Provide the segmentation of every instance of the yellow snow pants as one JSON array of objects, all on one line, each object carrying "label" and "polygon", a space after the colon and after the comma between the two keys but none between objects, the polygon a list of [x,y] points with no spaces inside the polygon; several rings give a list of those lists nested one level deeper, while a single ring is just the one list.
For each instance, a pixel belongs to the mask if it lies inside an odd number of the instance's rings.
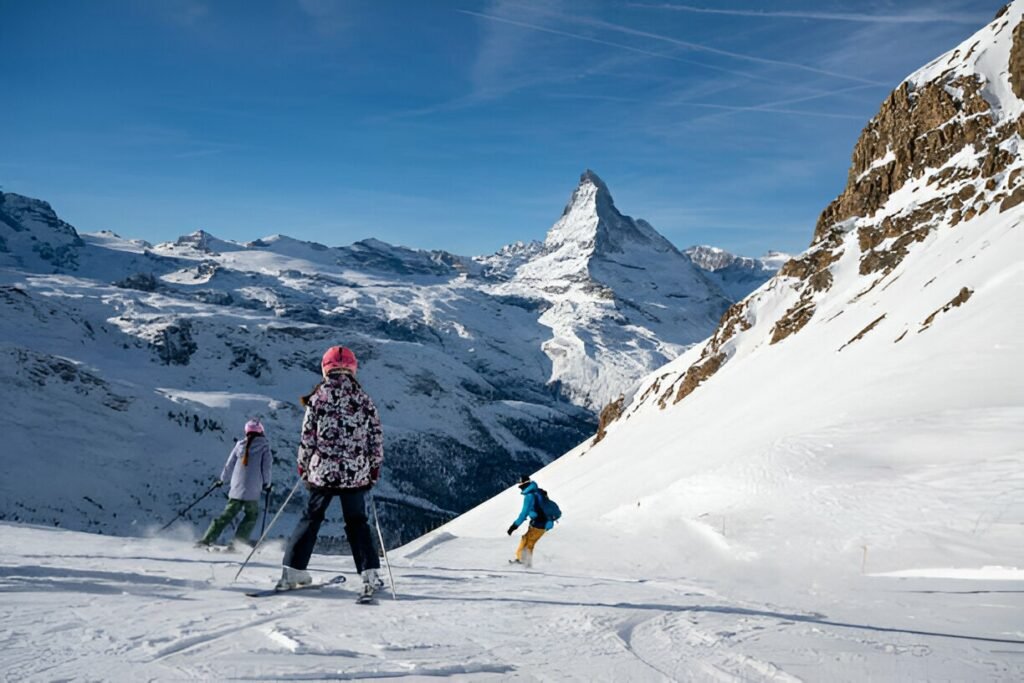
[{"label": "yellow snow pants", "polygon": [[535,545],[545,533],[545,529],[530,526],[525,534],[521,538],[520,542],[515,555],[517,560],[522,560],[522,554],[524,549],[532,553]]}]

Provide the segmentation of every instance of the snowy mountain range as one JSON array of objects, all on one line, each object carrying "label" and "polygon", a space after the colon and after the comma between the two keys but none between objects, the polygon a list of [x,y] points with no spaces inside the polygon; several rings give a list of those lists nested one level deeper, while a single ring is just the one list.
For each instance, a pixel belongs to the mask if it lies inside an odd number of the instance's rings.
[{"label": "snowy mountain range", "polygon": [[[240,244],[200,231],[158,246],[106,232],[80,235],[44,202],[9,193],[0,195],[0,299],[3,303],[0,368],[8,410],[1,420],[10,445],[0,515],[12,519],[118,533],[137,532],[184,506],[216,473],[242,423],[253,415],[265,419],[275,451],[282,500],[290,483],[300,410],[296,399],[317,381],[318,358],[327,345],[350,345],[360,358],[360,378],[382,411],[388,454],[380,500],[391,532],[406,539],[487,498],[524,471],[534,470],[593,434],[597,411],[653,369],[673,359],[709,333],[732,301],[692,262],[646,223],[620,214],[604,182],[588,170],[544,242],[511,245],[490,256],[474,258],[403,248],[372,239],[334,248],[277,235]],[[219,503],[213,499],[194,510],[199,520]]]},{"label": "snowy mountain range", "polygon": [[720,248],[706,245],[699,245],[688,248],[684,252],[697,267],[705,271],[705,276],[714,283],[730,298],[738,301],[767,281],[790,259],[791,255],[776,251],[771,251],[759,258],[744,257],[732,254]]},{"label": "snowy mountain range", "polygon": [[[180,678],[306,680],[452,677],[471,680],[1018,681],[1024,679],[1024,504],[1024,315],[1024,0],[1015,0],[972,37],[910,76],[887,98],[856,144],[847,187],[821,214],[808,248],[752,294],[731,306],[711,335],[642,379],[602,420],[601,439],[589,439],[533,475],[564,511],[559,524],[539,540],[531,569],[505,564],[517,541],[505,534],[522,501],[515,486],[390,554],[400,597],[366,609],[347,605],[343,587],[241,605],[234,560],[215,560],[171,538],[100,539],[92,535],[1,522],[0,627],[15,634],[0,663],[16,679],[95,677],[112,680]],[[285,359],[305,368],[333,329],[328,321],[295,321],[269,311],[295,304],[314,272],[324,297],[374,297],[403,270],[406,311],[426,311],[424,288],[452,307],[484,306],[431,269],[449,257],[365,244],[337,251],[292,242],[240,247],[198,234],[181,245],[150,248],[105,235],[78,238],[44,208],[29,201],[18,215],[1,206],[3,224],[24,226],[29,208],[33,229],[2,233],[20,248],[3,289],[4,505],[27,518],[50,523],[51,508],[28,509],[23,502],[58,499],[61,505],[107,505],[121,517],[158,508],[188,449],[205,447],[218,430],[204,417],[243,413],[200,406],[264,401],[285,382]],[[564,286],[573,315],[608,324],[592,300],[623,254],[651,247],[667,265],[676,256],[636,222],[617,240],[577,233],[572,203],[551,243],[511,246],[492,258],[460,260],[461,273],[489,284],[486,302],[502,312],[523,311],[506,329],[535,320],[533,357],[543,357],[554,327],[537,322],[547,306],[497,308],[497,296],[522,296],[532,277],[543,301]],[[401,406],[386,417],[422,429],[411,407],[430,410],[432,402],[405,403],[403,374],[418,358],[443,363],[444,376],[482,377],[437,342],[384,340],[367,325],[351,333],[366,341],[368,386]],[[280,544],[270,544],[247,569],[240,584],[267,586],[279,571]],[[226,376],[215,355],[250,370],[252,394],[202,392]],[[563,399],[488,402],[498,417],[511,406],[571,421]],[[134,508],[119,498],[129,445],[147,484]],[[386,271],[323,265],[282,278],[281,265],[333,264],[332,258],[389,265]],[[320,577],[352,571],[348,557],[316,555],[310,568]],[[272,435],[296,417],[294,406],[281,402]],[[457,333],[464,340],[483,324],[463,314]],[[596,198],[601,186],[585,179],[575,196]],[[552,293],[533,261],[549,258]],[[114,268],[111,249],[134,261],[134,268]],[[263,360],[229,350],[247,340]],[[444,330],[441,305],[427,330]],[[108,278],[81,276],[103,262]],[[200,290],[232,299],[202,302]],[[472,416],[484,414],[482,405],[462,402]]]}]

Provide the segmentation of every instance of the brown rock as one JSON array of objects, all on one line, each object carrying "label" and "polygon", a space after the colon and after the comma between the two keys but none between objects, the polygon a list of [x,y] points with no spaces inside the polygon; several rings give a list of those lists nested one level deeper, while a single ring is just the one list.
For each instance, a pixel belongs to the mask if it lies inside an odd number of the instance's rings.
[{"label": "brown rock", "polygon": [[727,357],[723,354],[716,354],[702,362],[691,366],[686,372],[676,394],[674,402],[677,403],[695,390],[701,383],[705,381],[718,371],[725,362]]},{"label": "brown rock", "polygon": [[1024,202],[1024,184],[1023,186],[1018,187],[1003,200],[999,208],[1000,212],[1003,212],[1016,206]]},{"label": "brown rock", "polygon": [[1013,34],[1013,42],[1011,48],[1009,61],[1010,81],[1014,94],[1019,98],[1024,99],[1024,21],[1020,21],[1014,29]]},{"label": "brown rock", "polygon": [[[853,216],[869,216],[876,212],[891,194],[911,179],[920,176],[928,168],[941,168],[952,156],[968,145],[984,139],[991,133],[992,123],[989,106],[980,93],[981,82],[974,76],[931,82],[914,91],[909,83],[905,83],[895,90],[883,104],[881,110],[863,131],[855,147],[847,186],[843,193],[824,210],[817,223],[813,244],[820,242],[834,225]],[[879,168],[870,169],[871,164],[891,150],[896,160]],[[946,86],[963,91],[962,99],[950,94]]]},{"label": "brown rock", "polygon": [[788,310],[783,315],[776,323],[773,328],[770,344],[775,344],[794,334],[804,327],[813,317],[815,310],[815,306],[808,293]]},{"label": "brown rock", "polygon": [[841,351],[848,346],[861,339],[882,321],[886,318],[886,314],[883,314],[869,324],[856,335],[838,349],[838,351]]},{"label": "brown rock", "polygon": [[953,308],[958,307],[970,299],[974,291],[967,287],[963,287],[957,295],[949,302],[942,307],[931,314],[926,318],[918,332],[922,332],[929,328],[935,319],[939,314],[947,312]]},{"label": "brown rock", "polygon": [[701,357],[705,358],[718,352],[721,347],[739,331],[744,331],[750,329],[751,325],[746,319],[747,303],[743,300],[732,305],[723,315],[717,328],[708,345],[702,353]]},{"label": "brown rock", "polygon": [[599,443],[606,435],[606,429],[610,424],[618,419],[623,414],[625,396],[621,396],[614,401],[606,405],[600,412],[598,430],[596,434],[592,445]]}]

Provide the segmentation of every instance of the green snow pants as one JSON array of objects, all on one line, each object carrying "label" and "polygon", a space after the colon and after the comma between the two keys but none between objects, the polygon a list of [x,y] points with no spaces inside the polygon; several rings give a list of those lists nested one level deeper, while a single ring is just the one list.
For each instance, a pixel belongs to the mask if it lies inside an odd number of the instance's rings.
[{"label": "green snow pants", "polygon": [[200,542],[206,544],[215,543],[223,530],[231,523],[240,511],[244,511],[244,516],[236,531],[235,540],[251,545],[250,535],[258,519],[259,507],[258,501],[246,501],[234,499],[230,499],[223,512],[213,520]]}]

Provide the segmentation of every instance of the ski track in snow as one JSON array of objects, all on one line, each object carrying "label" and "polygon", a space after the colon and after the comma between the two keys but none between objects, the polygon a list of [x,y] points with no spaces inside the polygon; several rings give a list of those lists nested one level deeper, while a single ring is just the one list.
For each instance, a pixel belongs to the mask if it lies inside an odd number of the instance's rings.
[{"label": "ski track in snow", "polygon": [[986,581],[983,591],[965,589],[963,580],[865,578],[857,607],[821,597],[820,611],[722,595],[711,580],[661,576],[655,580],[595,575],[568,561],[559,565],[559,529],[539,547],[539,566],[525,571],[500,566],[514,540],[472,539],[443,535],[421,548],[393,553],[399,601],[384,593],[375,607],[356,606],[349,557],[315,556],[312,569],[350,574],[350,583],[301,594],[250,600],[243,591],[275,580],[278,549],[262,551],[237,584],[230,584],[236,562],[215,562],[184,543],[153,539],[120,539],[2,523],[0,538],[0,667],[6,680],[160,680],[183,679],[248,680],[362,680],[451,678],[457,680],[661,681],[665,680],[766,681],[927,678],[934,677],[1010,680],[1024,678],[1024,631],[979,630],[989,616],[1021,612],[1021,581]]}]

